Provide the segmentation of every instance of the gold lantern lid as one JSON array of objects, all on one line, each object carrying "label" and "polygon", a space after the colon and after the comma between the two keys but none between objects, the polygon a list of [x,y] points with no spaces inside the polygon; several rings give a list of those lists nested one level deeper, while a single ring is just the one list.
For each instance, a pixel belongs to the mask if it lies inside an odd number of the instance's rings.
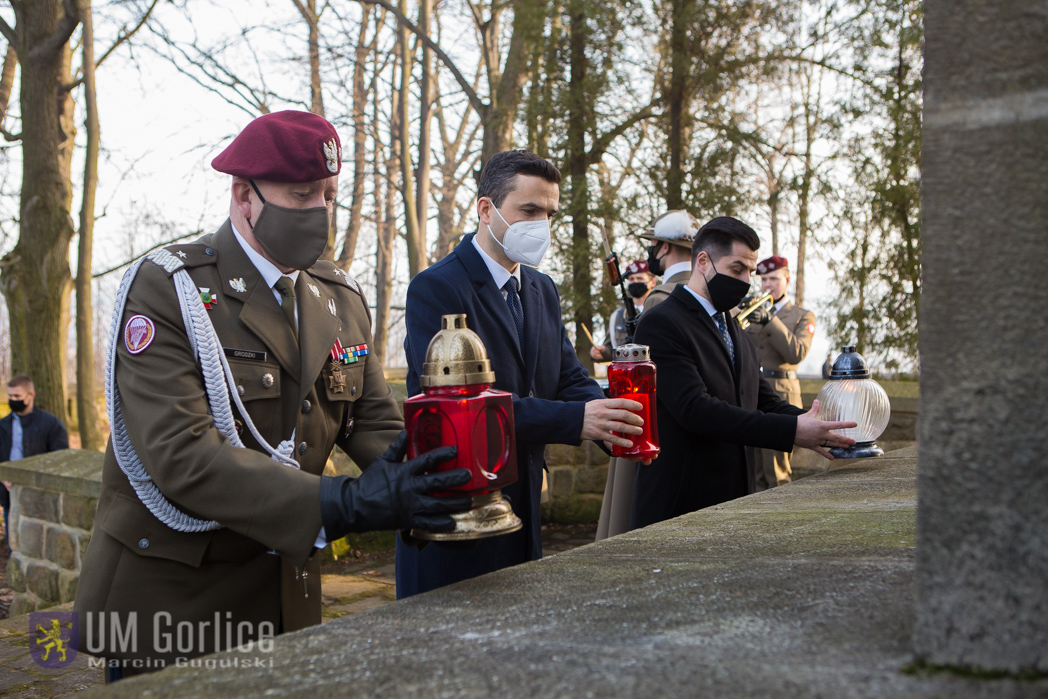
[{"label": "gold lantern lid", "polygon": [[495,379],[485,348],[478,335],[467,327],[465,314],[448,314],[441,317],[441,329],[432,339],[428,347],[420,381],[421,388],[462,385],[493,384]]}]

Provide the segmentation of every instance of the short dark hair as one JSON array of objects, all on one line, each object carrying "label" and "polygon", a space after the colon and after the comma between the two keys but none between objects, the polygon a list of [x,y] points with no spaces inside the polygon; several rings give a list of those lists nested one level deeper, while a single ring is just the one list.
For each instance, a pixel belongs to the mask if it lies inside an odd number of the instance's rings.
[{"label": "short dark hair", "polygon": [[741,242],[751,250],[756,251],[760,246],[760,240],[755,231],[745,223],[732,217],[722,216],[713,219],[702,226],[696,234],[691,249],[691,260],[694,268],[699,252],[706,251],[711,259],[718,260],[731,252],[734,242]]},{"label": "short dark hair", "polygon": [[559,169],[547,160],[525,149],[519,149],[499,152],[492,156],[483,168],[478,185],[478,198],[487,197],[499,208],[508,194],[515,188],[513,181],[516,175],[531,175],[540,177],[551,183],[560,184],[562,177]]},{"label": "short dark hair", "polygon": [[34,388],[33,381],[27,375],[16,375],[8,381],[7,386],[10,388],[23,387],[32,392]]}]

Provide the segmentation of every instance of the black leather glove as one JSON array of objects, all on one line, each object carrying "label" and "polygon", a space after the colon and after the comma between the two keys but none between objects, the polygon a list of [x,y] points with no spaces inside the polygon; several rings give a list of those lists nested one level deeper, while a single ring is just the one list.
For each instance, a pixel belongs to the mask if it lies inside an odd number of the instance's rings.
[{"label": "black leather glove", "polygon": [[773,317],[771,310],[765,306],[761,306],[750,314],[748,318],[750,322],[762,325],[766,325]]},{"label": "black leather glove", "polygon": [[430,493],[468,482],[471,476],[467,468],[430,474],[423,473],[456,456],[457,448],[453,446],[439,448],[403,463],[408,438],[403,430],[395,441],[358,479],[345,476],[322,477],[320,494],[322,520],[327,541],[332,541],[352,532],[417,528],[446,533],[454,528],[454,521],[446,513],[468,510],[473,500],[467,497],[433,497]]}]

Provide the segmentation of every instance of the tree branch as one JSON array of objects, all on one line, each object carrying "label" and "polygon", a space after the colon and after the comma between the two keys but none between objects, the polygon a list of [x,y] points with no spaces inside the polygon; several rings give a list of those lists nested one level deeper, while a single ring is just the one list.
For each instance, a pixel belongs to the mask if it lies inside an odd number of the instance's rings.
[{"label": "tree branch", "polygon": [[53,55],[69,40],[79,23],[79,9],[75,0],[63,0],[65,15],[60,21],[56,31],[49,37],[41,42],[30,51],[30,58],[37,60],[45,60]]},{"label": "tree branch", "polygon": [[16,134],[12,134],[2,127],[0,127],[0,135],[8,142],[16,142],[21,140],[22,134],[20,133]]},{"label": "tree branch", "polygon": [[612,142],[636,124],[653,116],[655,107],[661,100],[654,100],[614,128],[597,138],[586,157],[588,165],[592,165],[599,161],[610,146]]},{"label": "tree branch", "polygon": [[[159,0],[154,0],[150,6],[142,16],[137,24],[129,32],[126,25],[122,28],[120,33],[113,43],[102,55],[95,63],[96,70],[117,48],[130,39],[143,27],[155,8],[159,4]],[[65,87],[66,90],[72,90],[80,86],[84,82],[82,77]]]},{"label": "tree branch", "polygon": [[109,274],[131,264],[141,257],[155,250],[178,242],[192,236],[200,236],[204,231],[200,229],[157,244],[149,248],[133,259],[123,262],[104,271],[92,274],[92,278],[99,278]]},{"label": "tree branch", "polygon": [[487,113],[488,107],[479,97],[450,58],[439,45],[394,6],[385,0],[356,0],[361,3],[376,5],[383,8],[394,15],[399,23],[414,34],[426,46],[431,49],[453,74],[460,87],[466,94],[475,110],[482,116]]},{"label": "tree branch", "polygon": [[2,18],[0,18],[0,32],[8,41],[13,46],[17,46],[17,37],[13,28]]}]

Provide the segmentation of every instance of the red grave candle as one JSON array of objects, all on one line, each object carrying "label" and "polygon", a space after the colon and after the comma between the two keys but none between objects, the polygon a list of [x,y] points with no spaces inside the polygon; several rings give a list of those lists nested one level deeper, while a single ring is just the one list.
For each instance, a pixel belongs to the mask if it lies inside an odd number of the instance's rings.
[{"label": "red grave candle", "polygon": [[620,435],[632,441],[634,446],[628,448],[612,445],[612,455],[618,457],[655,458],[660,452],[657,422],[656,399],[656,367],[649,357],[649,347],[645,345],[628,344],[615,348],[613,361],[608,370],[609,391],[612,398],[622,398],[636,401],[642,405],[641,410],[635,411],[644,421],[641,435]]}]

